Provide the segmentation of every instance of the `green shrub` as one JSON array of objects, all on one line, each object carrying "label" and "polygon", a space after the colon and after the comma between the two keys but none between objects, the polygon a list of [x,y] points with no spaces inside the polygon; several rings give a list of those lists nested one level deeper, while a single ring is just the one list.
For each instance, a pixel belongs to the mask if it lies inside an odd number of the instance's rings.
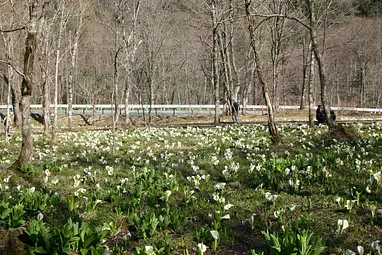
[{"label": "green shrub", "polygon": [[262,232],[267,242],[268,248],[270,255],[318,255],[322,253],[326,247],[322,243],[321,237],[316,237],[311,233],[307,230],[303,230],[299,233],[298,231],[292,231],[287,228],[286,230],[276,233],[271,233],[267,230],[266,232]]},{"label": "green shrub", "polygon": [[28,254],[49,254],[53,255],[57,254],[68,254],[72,252],[78,252],[82,255],[92,254],[93,255],[102,254],[100,247],[101,242],[108,233],[109,231],[105,230],[98,232],[97,230],[85,223],[80,224],[77,222],[73,223],[70,218],[65,225],[55,228],[48,228],[42,221],[34,220],[30,221],[26,229],[23,230],[23,234],[18,237],[26,246]]}]

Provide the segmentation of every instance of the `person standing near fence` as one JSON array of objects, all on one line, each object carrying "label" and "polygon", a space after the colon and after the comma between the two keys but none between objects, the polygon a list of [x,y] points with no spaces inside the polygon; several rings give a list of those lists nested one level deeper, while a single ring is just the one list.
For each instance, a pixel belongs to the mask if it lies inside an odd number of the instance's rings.
[{"label": "person standing near fence", "polygon": [[9,116],[10,117],[6,116],[5,117],[3,120],[3,124],[7,134],[11,133],[10,132],[11,127],[13,122],[12,121],[13,117],[13,113],[14,112],[10,111]]},{"label": "person standing near fence", "polygon": [[233,98],[232,101],[232,119],[234,123],[238,123],[239,122],[238,117],[239,112],[240,108],[239,104],[235,98]]}]

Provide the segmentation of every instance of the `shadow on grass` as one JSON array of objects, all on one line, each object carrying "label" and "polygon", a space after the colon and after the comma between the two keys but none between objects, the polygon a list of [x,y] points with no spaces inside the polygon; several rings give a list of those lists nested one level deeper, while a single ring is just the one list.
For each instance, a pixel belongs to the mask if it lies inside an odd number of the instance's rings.
[{"label": "shadow on grass", "polygon": [[[6,228],[6,226],[0,224],[0,254],[9,255],[22,255],[27,253],[24,244],[19,240],[19,236],[23,235],[23,230],[25,227],[25,225],[17,228]],[[47,188],[38,178],[37,173],[28,173],[22,172],[21,168],[16,169],[9,169],[5,172],[1,173],[3,174],[7,173],[13,176],[12,178],[13,182],[11,185],[15,187],[17,185],[24,185],[30,187],[35,187],[36,191],[39,191],[43,194],[55,194],[56,191]],[[70,217],[74,222],[81,223],[83,220],[75,211],[69,212],[67,205],[62,199],[58,199],[54,204],[55,208],[53,213],[48,215],[44,215],[44,222],[53,227],[60,226],[64,225]],[[28,214],[25,216],[27,223],[30,218],[37,216]]]}]

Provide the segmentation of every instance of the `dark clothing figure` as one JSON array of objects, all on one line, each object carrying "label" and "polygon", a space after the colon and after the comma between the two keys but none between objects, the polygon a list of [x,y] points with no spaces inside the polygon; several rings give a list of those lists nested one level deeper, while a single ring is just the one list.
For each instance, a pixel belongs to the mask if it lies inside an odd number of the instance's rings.
[{"label": "dark clothing figure", "polygon": [[[316,118],[319,124],[326,123],[326,116],[325,109],[322,105],[318,105],[316,112]],[[330,110],[330,116],[333,121],[337,120],[336,119],[336,115],[334,111],[335,110]]]},{"label": "dark clothing figure", "polygon": [[326,122],[325,111],[323,106],[319,105],[318,106],[316,112],[316,118],[319,124],[325,123]]},{"label": "dark clothing figure", "polygon": [[330,110],[330,114],[332,115],[330,115],[333,121],[337,120],[336,119],[336,115],[334,111],[335,110]]},{"label": "dark clothing figure", "polygon": [[233,102],[232,107],[232,119],[234,123],[238,123],[239,122],[238,119],[238,115],[240,108],[240,107],[236,99],[235,98],[231,101]]}]

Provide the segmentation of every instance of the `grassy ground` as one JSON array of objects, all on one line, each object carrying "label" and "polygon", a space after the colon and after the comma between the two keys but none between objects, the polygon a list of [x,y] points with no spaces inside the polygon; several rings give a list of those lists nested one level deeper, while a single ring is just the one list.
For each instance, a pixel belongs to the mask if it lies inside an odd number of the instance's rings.
[{"label": "grassy ground", "polygon": [[[187,116],[170,116],[164,117],[159,115],[152,118],[152,125],[163,125],[197,123],[214,123],[214,115],[206,116],[199,116],[195,115]],[[87,125],[81,117],[76,114],[73,118],[75,130],[79,130],[99,128],[108,128],[112,127],[112,120],[111,116],[103,115],[98,115],[94,117],[90,115],[85,116],[92,125],[91,126]],[[338,122],[339,121],[354,120],[382,120],[382,115],[373,113],[366,113],[360,112],[358,113],[346,111],[336,112]],[[308,121],[308,109],[302,110],[287,110],[279,111],[275,116],[276,121]],[[267,114],[259,115],[258,113],[254,114],[254,112],[249,112],[246,114],[240,114],[239,117],[241,123],[250,122],[267,122]],[[149,122],[148,118],[144,119],[141,117],[131,117],[130,119],[134,127],[143,126],[147,126]],[[64,130],[67,126],[67,119],[64,115],[59,118],[59,124]],[[231,116],[222,115],[220,118],[220,122],[231,122],[232,120]],[[132,125],[124,126],[124,118],[121,117],[119,128],[128,128]],[[36,130],[41,130],[41,125],[33,121]]]},{"label": "grassy ground", "polygon": [[[4,217],[0,213],[0,250],[17,250],[18,255],[26,252],[16,237],[23,227],[29,229],[31,221],[43,222],[48,229],[63,229],[69,218],[76,222],[86,222],[98,232],[106,225],[109,230],[102,245],[97,243],[98,249],[108,248],[116,254],[151,254],[136,251],[136,247],[153,246],[158,255],[162,247],[163,254],[197,254],[199,242],[209,246],[205,254],[250,254],[251,250],[262,251],[270,255],[270,243],[262,232],[267,230],[282,239],[288,229],[301,233],[306,230],[317,238],[322,238],[322,243],[327,247],[322,254],[344,254],[347,249],[356,250],[359,244],[368,252],[372,252],[371,243],[378,240],[382,241],[382,159],[382,125],[358,125],[345,128],[360,136],[344,139],[338,133],[335,140],[330,139],[325,127],[278,127],[283,138],[280,144],[273,144],[269,141],[266,126],[245,126],[206,128],[132,128],[116,133],[116,152],[112,153],[111,143],[113,139],[110,131],[60,133],[57,145],[51,147],[48,136],[35,135],[35,159],[32,164],[14,173],[5,169],[16,159],[20,144],[20,137],[14,135],[9,146],[1,142],[0,165],[0,207],[7,203],[11,209],[19,203],[24,205],[23,214]],[[162,124],[199,121],[210,122],[213,118],[156,118],[156,124]],[[110,120],[102,118],[94,124],[99,127],[110,126]],[[347,220],[350,227],[338,231],[338,220]],[[262,120],[263,116],[241,116],[242,121]],[[211,230],[218,230],[219,238],[215,244]],[[277,117],[288,119],[292,117],[281,112]],[[76,127],[76,131],[85,130],[90,127]],[[61,125],[65,125],[65,120],[61,119]],[[77,124],[81,124],[81,120],[76,118]],[[41,212],[43,219],[38,219]]]}]

